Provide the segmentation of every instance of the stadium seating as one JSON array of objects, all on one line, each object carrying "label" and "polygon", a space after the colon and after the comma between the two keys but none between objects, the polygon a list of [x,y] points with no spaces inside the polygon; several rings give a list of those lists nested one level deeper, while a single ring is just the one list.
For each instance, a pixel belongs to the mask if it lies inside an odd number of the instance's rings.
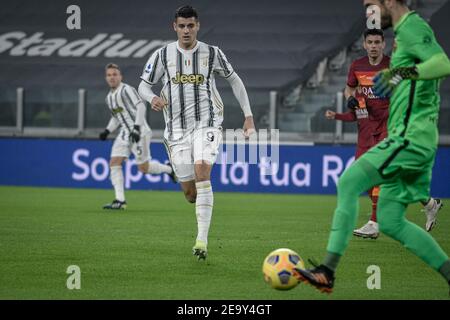
[{"label": "stadium seating", "polygon": [[[326,132],[335,131],[334,123],[325,119],[324,114],[327,109],[336,110],[336,93],[343,90],[345,86],[347,73],[351,62],[355,59],[366,54],[362,46],[362,37],[356,40],[353,44],[344,49],[347,53],[345,62],[340,69],[332,62],[340,59],[340,54],[331,59],[327,69],[324,73],[322,77],[321,85],[307,86],[297,98],[296,105],[289,100],[288,109],[284,108],[280,110],[281,114],[279,118],[285,120],[279,124],[281,131],[311,132],[316,134],[315,141],[320,140],[320,135]],[[450,3],[442,0],[436,0],[432,1],[411,1],[414,9],[424,18],[431,21],[432,26],[439,41],[448,54],[450,52],[450,34],[447,26],[448,22],[446,20],[450,14]],[[450,121],[450,80],[448,79],[442,83],[441,91],[440,132],[444,134],[449,134],[450,130],[445,124]],[[386,53],[391,54],[394,35],[392,29],[385,31],[386,41]],[[356,124],[348,123],[343,123],[343,133],[356,133],[357,129]],[[356,136],[352,137],[351,141],[356,141]]]},{"label": "stadium seating", "polygon": [[[247,87],[258,127],[264,127],[268,125],[269,99],[269,90],[279,91],[281,104],[278,116],[278,127],[283,131],[306,132],[320,132],[325,125],[319,123],[319,111],[326,107],[334,107],[336,92],[342,89],[349,61],[360,54],[360,36],[365,26],[364,9],[353,0],[341,0],[338,5],[327,0],[283,0],[275,2],[268,0],[220,1],[190,1],[200,12],[201,29],[199,39],[221,47],[238,72]],[[75,104],[78,88],[86,88],[87,94],[86,127],[91,128],[103,127],[109,116],[103,100],[107,90],[103,74],[104,65],[110,62],[118,63],[123,70],[125,82],[135,86],[139,84],[139,76],[151,50],[133,58],[138,48],[126,57],[111,57],[106,48],[95,57],[87,57],[88,49],[79,57],[61,57],[57,49],[48,57],[37,56],[27,49],[11,53],[20,41],[11,38],[1,47],[0,105],[8,111],[0,119],[0,125],[14,124],[15,114],[12,102],[15,96],[15,87],[25,87],[25,114],[24,125],[29,126],[45,126],[48,120],[53,127],[75,126],[76,120]],[[67,3],[44,0],[37,3],[24,0],[18,0],[4,5],[0,14],[0,37],[12,32],[23,32],[28,38],[39,31],[42,39],[62,39],[71,43],[105,34],[105,38],[119,34],[124,42],[123,49],[140,41],[157,41],[156,46],[175,39],[171,23],[175,9],[184,2],[173,0],[158,2],[136,0],[131,4],[118,1],[92,1],[82,0],[77,3],[81,9],[81,30],[68,30],[65,23],[68,16],[66,12]],[[241,127],[242,116],[237,102],[225,81],[219,80],[218,85],[226,106],[224,126],[228,128]],[[415,1],[419,9],[430,15],[446,1]],[[152,114],[150,124],[155,129],[163,129],[162,117]],[[437,32],[449,32],[436,21]],[[447,92],[450,85],[447,80],[442,89]],[[444,42],[449,39],[447,33],[439,39]],[[53,117],[42,118],[49,111]],[[392,44],[392,34],[388,39],[388,45]],[[449,105],[444,98],[444,110]],[[74,117],[70,121],[59,117]],[[446,14],[441,14],[443,22]]]},{"label": "stadium seating", "polygon": [[[354,5],[353,0],[342,0],[337,8],[325,0],[309,1],[305,0],[297,1],[284,0],[275,2],[266,0],[244,1],[190,1],[200,12],[201,26],[200,39],[208,43],[220,46],[239,73],[248,88],[256,116],[262,116],[268,112],[269,90],[280,90],[308,79],[315,71],[315,65],[327,56],[335,54],[344,46],[350,44],[362,29],[363,7]],[[82,30],[69,31],[65,26],[67,16],[64,4],[55,5],[49,0],[42,0],[39,4],[26,1],[17,1],[8,4],[0,14],[0,34],[20,30],[29,36],[37,32],[44,32],[43,39],[61,38],[73,41],[85,38],[90,39],[101,32],[110,35],[118,33],[134,42],[141,39],[170,41],[176,38],[171,23],[175,9],[183,2],[170,0],[162,2],[133,1],[132,5],[126,2],[94,1],[78,1],[82,14]],[[126,81],[133,85],[139,84],[139,76],[148,56],[137,58],[108,58],[101,54],[97,57],[62,58],[54,54],[50,57],[11,56],[7,51],[2,53],[0,87],[23,87],[27,90],[40,90],[44,87],[51,87],[55,90],[70,88],[75,92],[79,88],[86,88],[88,92],[88,108],[94,108],[107,117],[107,112],[103,105],[103,94],[107,93],[103,75],[103,66],[113,60],[123,68]],[[240,126],[240,112],[228,86],[225,82],[219,81],[227,107],[225,126],[233,127]],[[98,126],[106,120],[99,116],[100,122],[87,118],[88,123]],[[152,126],[162,129],[162,121],[158,117],[158,122],[151,121]],[[34,15],[38,8],[40,15]],[[18,73],[22,77],[12,77]],[[101,95],[92,91],[101,91]]]}]

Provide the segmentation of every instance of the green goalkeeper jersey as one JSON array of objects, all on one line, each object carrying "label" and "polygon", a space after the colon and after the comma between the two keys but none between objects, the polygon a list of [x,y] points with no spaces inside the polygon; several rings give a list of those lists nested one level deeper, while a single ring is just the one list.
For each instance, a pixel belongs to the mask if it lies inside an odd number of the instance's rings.
[{"label": "green goalkeeper jersey", "polygon": [[[439,90],[440,80],[403,80],[394,91],[390,99],[390,113],[388,123],[388,132],[389,136],[401,136],[413,143],[433,149],[437,148],[438,138],[438,116],[440,101]],[[412,11],[403,16],[394,28],[395,36],[394,50],[392,55],[390,68],[405,67],[410,67],[425,61],[437,54],[445,52],[437,42],[432,29],[416,12]]]}]

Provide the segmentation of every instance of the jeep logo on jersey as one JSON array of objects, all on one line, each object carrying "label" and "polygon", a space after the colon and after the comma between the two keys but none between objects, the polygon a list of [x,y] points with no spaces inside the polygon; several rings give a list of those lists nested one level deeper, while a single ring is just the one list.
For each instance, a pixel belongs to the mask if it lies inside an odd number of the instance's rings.
[{"label": "jeep logo on jersey", "polygon": [[114,108],[111,110],[113,114],[117,114],[123,112],[124,109],[121,107],[118,107]]},{"label": "jeep logo on jersey", "polygon": [[191,74],[189,75],[181,74],[178,72],[177,72],[175,77],[171,79],[174,84],[185,84],[187,83],[199,85],[204,83],[204,76],[201,74]]}]

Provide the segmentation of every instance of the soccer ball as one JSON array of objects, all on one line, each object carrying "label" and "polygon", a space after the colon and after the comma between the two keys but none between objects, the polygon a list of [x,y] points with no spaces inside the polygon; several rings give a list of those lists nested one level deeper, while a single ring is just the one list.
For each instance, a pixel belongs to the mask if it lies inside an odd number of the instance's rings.
[{"label": "soccer ball", "polygon": [[272,252],[265,258],[262,269],[264,276],[264,280],[273,288],[280,290],[288,290],[293,288],[298,285],[298,280],[293,275],[293,268],[305,269],[304,262],[298,253],[286,248],[281,248]]}]

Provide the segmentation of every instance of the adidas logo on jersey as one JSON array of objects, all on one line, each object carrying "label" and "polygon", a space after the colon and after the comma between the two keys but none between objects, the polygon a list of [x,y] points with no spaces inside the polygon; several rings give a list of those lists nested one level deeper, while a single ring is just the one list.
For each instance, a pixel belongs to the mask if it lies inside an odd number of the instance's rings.
[{"label": "adidas logo on jersey", "polygon": [[204,76],[201,74],[191,74],[189,75],[181,74],[178,72],[177,72],[175,77],[171,79],[174,84],[185,84],[187,83],[199,85],[204,83]]}]

